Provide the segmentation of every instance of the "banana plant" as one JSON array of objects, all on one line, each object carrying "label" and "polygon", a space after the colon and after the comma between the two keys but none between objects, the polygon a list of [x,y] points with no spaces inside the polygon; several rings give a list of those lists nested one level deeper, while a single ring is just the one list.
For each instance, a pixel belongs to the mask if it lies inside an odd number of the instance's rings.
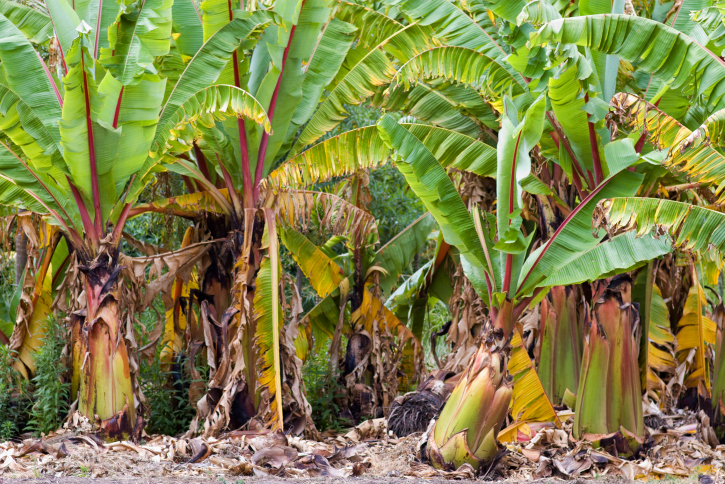
[{"label": "banana plant", "polygon": [[[404,324],[384,303],[384,296],[389,295],[403,272],[427,243],[428,236],[435,227],[435,220],[428,213],[415,221],[377,251],[368,248],[358,249],[348,241],[349,252],[340,256],[331,251],[332,247],[341,242],[339,236],[320,246],[316,246],[302,234],[291,228],[284,229],[282,239],[314,289],[322,299],[305,317],[302,324],[310,327],[310,338],[298,340],[296,344],[321,349],[326,341],[331,340],[330,359],[333,378],[339,376],[344,385],[352,390],[358,382],[371,382],[373,410],[387,408],[398,393],[399,379],[405,385],[410,385],[420,378],[422,371],[422,349],[420,342],[422,328]],[[347,335],[348,342],[342,365],[339,363],[341,334]],[[358,405],[351,405],[350,412],[355,420],[366,416]],[[348,301],[350,302],[349,319],[345,317]],[[400,379],[398,369],[399,362],[404,373]],[[339,365],[343,370],[340,376]]]},{"label": "banana plant", "polygon": [[[254,303],[275,304],[254,292],[255,283],[266,248],[261,246],[264,234],[282,233],[269,227],[270,221],[297,226],[319,209],[336,217],[322,217],[336,235],[349,235],[361,249],[377,241],[371,217],[333,195],[308,191],[313,185],[272,187],[265,182],[272,169],[289,155],[296,154],[336,126],[346,115],[341,103],[356,104],[372,96],[395,73],[394,62],[404,61],[434,43],[426,26],[404,25],[379,12],[352,2],[334,2],[329,0],[279,1],[269,8],[232,1],[207,0],[200,5],[198,16],[186,5],[177,25],[179,57],[192,55],[200,34],[204,41],[251,12],[270,20],[261,31],[260,39],[235,48],[219,67],[198,80],[199,86],[213,82],[243,88],[259,99],[269,117],[271,130],[257,129],[255,123],[243,119],[211,120],[193,130],[180,131],[156,143],[155,150],[166,145],[176,151],[166,167],[184,176],[189,194],[171,201],[158,201],[135,210],[132,215],[163,208],[193,219],[215,239],[227,238],[231,243],[212,247],[205,273],[199,275],[198,301],[208,300],[200,320],[218,323],[228,317],[231,327],[214,358],[211,391],[200,403],[200,417],[206,419],[205,432],[218,432],[232,421],[232,409],[245,408],[246,416],[235,417],[233,425],[244,423],[257,412],[265,425],[281,428],[292,417],[290,411],[283,417],[281,389],[285,376],[294,373],[287,365],[281,369],[279,361],[295,362],[294,355],[275,357],[276,362],[257,360],[270,352],[254,343],[280,331],[280,323],[272,317],[261,327],[257,320],[263,312]],[[179,90],[178,83],[167,101],[172,103]],[[272,220],[262,209],[271,208]],[[275,384],[261,384],[259,378]],[[307,402],[299,401],[298,406],[304,408]],[[231,369],[223,360],[229,357]],[[334,176],[346,174],[340,170]]]},{"label": "banana plant", "polygon": [[[530,249],[535,227],[525,225],[522,216],[524,181],[531,173],[530,152],[540,141],[544,129],[547,98],[542,94],[530,106],[521,119],[512,99],[504,98],[504,109],[497,153],[498,163],[496,176],[498,205],[497,215],[467,212],[442,165],[427,147],[389,116],[384,116],[377,124],[382,139],[397,152],[396,165],[439,223],[445,240],[458,249],[466,275],[490,309],[490,337],[486,338],[447,403],[429,438],[429,454],[433,464],[442,467],[457,467],[466,461],[476,469],[491,462],[497,452],[496,437],[508,409],[512,391],[505,370],[507,363],[506,349],[514,330],[516,321],[525,308],[542,297],[546,287],[579,283],[596,279],[602,276],[626,271],[671,250],[668,240],[634,236],[614,237],[603,243],[604,234],[596,236],[591,233],[590,222],[597,202],[618,193],[636,193],[643,177],[626,169],[638,160],[633,144],[627,140],[612,142],[603,159],[610,174],[574,207],[552,236],[537,248]],[[484,408],[495,409],[484,416],[465,402],[485,398]]]},{"label": "banana plant", "polygon": [[4,35],[0,45],[0,58],[3,74],[0,90],[8,108],[3,112],[0,127],[9,140],[0,144],[0,177],[4,194],[12,193],[14,203],[43,216],[61,231],[72,254],[72,267],[80,271],[79,285],[85,292],[85,299],[70,301],[77,310],[71,314],[73,377],[72,391],[81,413],[92,419],[97,415],[108,438],[128,437],[142,417],[136,413],[138,387],[130,373],[135,356],[128,353],[128,342],[134,339],[133,330],[126,328],[122,318],[119,248],[126,219],[141,190],[153,179],[154,173],[164,169],[159,165],[174,131],[201,117],[232,115],[250,118],[270,127],[264,110],[250,94],[236,87],[197,84],[212,58],[218,62],[231,55],[230,46],[241,44],[265,20],[252,16],[236,19],[206,43],[180,76],[173,94],[164,102],[166,79],[158,75],[156,60],[168,52],[171,35],[171,2],[158,1],[125,6],[120,12],[110,2],[68,4],[65,0],[52,0],[47,7],[59,47],[58,77],[51,72],[25,35],[30,31],[16,27],[8,16],[0,15]]}]

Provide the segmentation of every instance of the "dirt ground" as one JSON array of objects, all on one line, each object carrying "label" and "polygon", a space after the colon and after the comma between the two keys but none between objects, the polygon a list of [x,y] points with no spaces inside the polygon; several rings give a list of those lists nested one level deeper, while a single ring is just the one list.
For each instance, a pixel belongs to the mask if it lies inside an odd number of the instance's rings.
[{"label": "dirt ground", "polygon": [[[38,479],[0,479],[3,484],[20,483],[39,484],[187,484],[203,482],[203,483],[240,484],[272,484],[282,482],[292,482],[301,484],[407,484],[417,481],[417,478],[368,478],[363,476],[356,478],[297,478],[293,479],[260,477],[245,477],[234,480],[187,478],[148,478],[134,479],[120,478],[116,479],[108,478],[97,479],[73,477]],[[569,481],[578,484],[627,484],[633,481],[617,478],[606,477],[602,479]],[[425,479],[425,483],[436,484],[449,484],[453,482],[464,484],[483,481],[461,480],[453,481],[442,479]],[[556,482],[566,482],[562,479],[550,478],[536,481],[526,481],[532,484],[552,484]],[[696,483],[697,479],[690,478],[674,481],[664,481],[674,484],[683,484]],[[507,480],[498,482],[520,482]]]},{"label": "dirt ground", "polygon": [[75,430],[67,430],[41,439],[28,439],[23,442],[0,442],[0,484],[27,482],[67,484],[188,484],[192,483],[245,484],[267,484],[291,481],[302,484],[350,483],[369,484],[393,484],[413,482],[477,482],[488,481],[545,484],[564,482],[579,484],[621,484],[633,482],[659,481],[665,484],[725,484],[725,445],[711,446],[703,442],[697,430],[678,429],[650,430],[649,442],[636,459],[623,459],[585,441],[570,441],[568,432],[562,429],[544,428],[526,442],[507,444],[494,470],[484,479],[472,480],[475,474],[467,463],[454,472],[439,471],[422,462],[417,448],[424,443],[420,433],[400,439],[388,436],[384,419],[368,420],[346,434],[327,437],[322,442],[270,433],[229,434],[221,438],[186,438],[165,436],[148,436],[140,442],[105,443]]}]

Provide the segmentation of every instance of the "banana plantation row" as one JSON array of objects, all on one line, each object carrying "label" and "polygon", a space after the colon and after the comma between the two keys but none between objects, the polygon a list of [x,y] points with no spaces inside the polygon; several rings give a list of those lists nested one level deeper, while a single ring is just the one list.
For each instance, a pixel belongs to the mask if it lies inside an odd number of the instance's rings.
[{"label": "banana plantation row", "polygon": [[[718,436],[725,409],[725,326],[720,275],[724,237],[725,129],[725,3],[690,12],[683,2],[520,0],[167,0],[126,1],[52,0],[32,5],[0,0],[0,202],[14,212],[4,219],[4,235],[25,234],[15,251],[28,257],[13,310],[11,334],[0,336],[15,357],[14,368],[25,379],[33,379],[50,316],[63,322],[72,409],[99,423],[106,439],[137,437],[149,416],[138,380],[139,361],[159,348],[162,368],[186,375],[188,399],[197,411],[188,433],[212,435],[247,425],[317,435],[302,381],[302,365],[314,352],[329,351],[329,378],[345,388],[338,401],[354,419],[385,415],[399,434],[426,430],[429,421],[410,421],[405,392],[443,382],[436,390],[442,410],[430,432],[426,452],[433,466],[487,468],[504,441],[526,441],[541,427],[561,426],[554,407],[564,403],[575,411],[573,437],[597,442],[614,437],[620,453],[635,453],[644,440],[643,403],[663,414],[684,406],[709,412]],[[392,162],[428,212],[382,246],[365,191],[369,172]],[[134,239],[123,229],[135,218],[154,212],[189,221],[181,246],[164,249]],[[435,337],[445,338],[445,356],[431,344],[436,372],[424,364],[423,328],[427,312],[437,300],[448,306],[453,319]],[[146,347],[139,346],[135,322],[159,295],[166,306]],[[185,194],[141,204],[139,196],[164,175],[184,180]],[[282,269],[281,254],[289,254],[319,298],[313,309],[303,312],[297,280]],[[346,131],[340,126],[358,104],[382,111],[377,123]],[[430,239],[436,245],[416,267]]]}]

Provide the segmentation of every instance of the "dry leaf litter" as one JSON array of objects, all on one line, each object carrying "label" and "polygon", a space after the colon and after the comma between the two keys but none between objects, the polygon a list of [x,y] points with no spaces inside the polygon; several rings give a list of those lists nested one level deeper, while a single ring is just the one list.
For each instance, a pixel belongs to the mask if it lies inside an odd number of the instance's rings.
[{"label": "dry leaf litter", "polygon": [[[420,448],[427,440],[420,433],[399,439],[388,432],[385,419],[367,420],[344,434],[324,433],[320,442],[268,431],[233,431],[216,438],[180,438],[160,435],[146,436],[139,444],[128,441],[106,443],[94,435],[92,424],[76,413],[60,431],[39,439],[0,443],[0,477],[15,478],[62,477],[105,477],[230,478],[236,476],[266,476],[284,478],[344,478],[354,476],[418,479],[473,479],[478,477],[468,464],[451,473],[437,470],[420,461]],[[547,428],[536,433],[530,441],[506,445],[502,457],[485,474],[485,478],[515,481],[542,479],[571,480],[606,476],[621,479],[660,479],[667,476],[696,480],[702,483],[721,483],[725,474],[725,445],[711,445],[702,439],[708,433],[709,423],[706,417],[683,413],[672,417],[658,429],[648,428],[649,437],[639,458],[629,460],[617,457],[615,449],[595,448],[588,442],[575,442],[570,434],[571,412],[563,412],[560,416],[565,423],[561,429]]]}]

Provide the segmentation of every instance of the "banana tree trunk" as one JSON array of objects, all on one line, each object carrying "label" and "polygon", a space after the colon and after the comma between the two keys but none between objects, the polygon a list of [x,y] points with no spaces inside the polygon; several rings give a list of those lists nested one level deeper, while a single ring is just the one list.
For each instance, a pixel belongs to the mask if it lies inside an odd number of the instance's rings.
[{"label": "banana tree trunk", "polygon": [[78,410],[93,422],[97,416],[102,420],[101,431],[107,440],[128,439],[137,427],[136,410],[127,349],[121,320],[119,275],[122,267],[117,264],[118,253],[116,249],[110,248],[100,254],[90,265],[78,267],[83,274],[86,301],[85,308],[73,314],[71,320],[73,373],[71,390],[73,395],[78,394]]},{"label": "banana tree trunk", "polygon": [[427,455],[434,468],[454,470],[466,463],[470,465],[476,470],[480,470],[491,465],[499,454],[501,447],[497,440],[498,433],[501,429],[508,411],[512,396],[512,380],[507,374],[510,335],[514,325],[513,302],[507,299],[499,310],[495,323],[488,328],[477,351],[445,405],[428,438]]},{"label": "banana tree trunk", "polygon": [[548,296],[542,300],[540,308],[540,329],[541,345],[538,374],[545,392],[554,403],[561,403],[568,389],[573,395],[577,393],[582,354],[582,325],[580,319],[584,312],[578,310],[578,286],[556,286],[551,288]]},{"label": "banana tree trunk", "polygon": [[[255,343],[256,326],[254,316],[255,284],[261,258],[265,219],[256,209],[245,209],[242,225],[228,235],[229,245],[234,248],[229,252],[217,252],[212,255],[212,264],[207,270],[203,278],[202,292],[210,299],[201,303],[201,315],[200,322],[204,336],[202,343],[206,346],[207,361],[211,368],[211,375],[207,392],[198,403],[199,414],[191,426],[191,431],[195,432],[200,418],[204,420],[204,434],[216,435],[225,428],[236,429],[247,423],[256,415],[261,396],[257,390],[257,360],[259,356]],[[222,264],[227,258],[229,263]],[[225,268],[233,268],[230,272]]]},{"label": "banana tree trunk", "polygon": [[629,436],[642,437],[644,429],[641,400],[641,387],[638,360],[638,346],[635,336],[639,313],[631,303],[631,279],[627,274],[599,282],[594,292],[592,316],[585,324],[584,350],[573,431],[574,438],[598,441],[603,437],[620,431]]}]

